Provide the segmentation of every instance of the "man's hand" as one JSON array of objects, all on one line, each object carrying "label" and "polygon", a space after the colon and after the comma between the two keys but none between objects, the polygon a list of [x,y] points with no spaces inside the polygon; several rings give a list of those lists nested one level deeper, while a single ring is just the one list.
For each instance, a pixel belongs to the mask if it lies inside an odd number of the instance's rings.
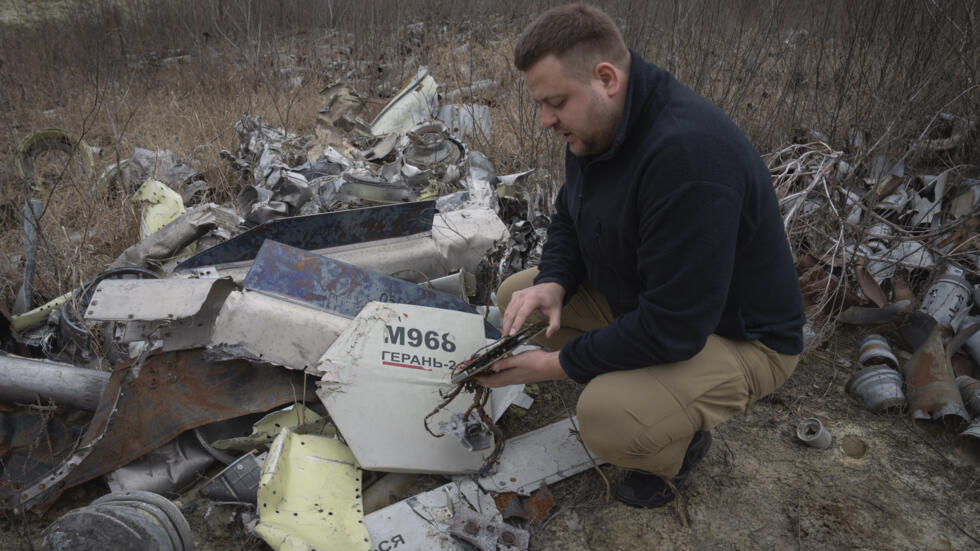
[{"label": "man's hand", "polygon": [[546,282],[514,292],[503,316],[503,335],[515,335],[524,324],[529,315],[538,310],[548,319],[549,325],[545,336],[550,337],[557,331],[560,326],[562,303],[566,291],[560,284],[553,282]]},{"label": "man's hand", "polygon": [[559,360],[559,352],[547,352],[540,350],[533,350],[496,361],[490,369],[491,374],[474,377],[476,381],[483,386],[493,388],[516,384],[568,379],[567,375],[561,367]]}]

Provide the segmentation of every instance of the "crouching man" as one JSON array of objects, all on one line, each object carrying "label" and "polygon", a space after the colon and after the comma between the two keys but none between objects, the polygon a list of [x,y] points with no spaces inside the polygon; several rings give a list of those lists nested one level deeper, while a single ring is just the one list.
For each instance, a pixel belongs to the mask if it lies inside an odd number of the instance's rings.
[{"label": "crouching man", "polygon": [[524,323],[544,316],[550,323],[541,343],[554,352],[530,351],[497,362],[478,382],[489,387],[569,378],[586,385],[576,407],[582,437],[591,450],[607,462],[630,469],[615,497],[631,506],[658,507],[667,503],[711,446],[710,430],[782,384],[795,369],[802,346],[803,306],[769,171],[748,139],[719,108],[676,81],[672,75],[628,50],[615,23],[599,9],[577,4],[552,9],[539,16],[521,35],[513,58],[529,92],[539,106],[542,125],[553,130],[567,143],[564,184],[559,192],[539,267],[510,276],[497,291],[506,334],[514,334]]}]

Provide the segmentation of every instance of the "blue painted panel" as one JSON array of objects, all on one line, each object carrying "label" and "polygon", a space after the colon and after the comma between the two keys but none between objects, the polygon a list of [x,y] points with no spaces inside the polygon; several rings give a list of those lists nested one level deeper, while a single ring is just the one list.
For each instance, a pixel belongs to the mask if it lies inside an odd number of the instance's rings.
[{"label": "blue painted panel", "polygon": [[264,241],[270,239],[302,249],[312,250],[417,234],[431,230],[435,208],[435,201],[424,201],[333,212],[313,215],[276,219],[256,227],[195,255],[178,265],[177,270],[196,268],[254,259]]},{"label": "blue painted panel", "polygon": [[[355,317],[368,302],[375,301],[420,305],[472,313],[474,309],[469,303],[455,296],[430,289],[344,262],[266,239],[241,285],[245,288],[291,298],[349,318]],[[490,338],[500,338],[499,330],[485,322],[486,335]]]}]

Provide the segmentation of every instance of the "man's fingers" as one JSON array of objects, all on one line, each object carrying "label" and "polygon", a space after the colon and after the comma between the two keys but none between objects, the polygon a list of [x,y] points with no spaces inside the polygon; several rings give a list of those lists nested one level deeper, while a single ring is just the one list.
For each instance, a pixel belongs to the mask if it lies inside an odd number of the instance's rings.
[{"label": "man's fingers", "polygon": [[516,315],[509,332],[512,336],[516,334],[524,324],[528,316],[534,312],[538,306],[530,301],[526,301],[521,306]]},{"label": "man's fingers", "polygon": [[519,293],[515,293],[512,297],[511,301],[505,311],[503,318],[503,334],[507,336],[513,326],[514,320],[524,301],[522,297]]},{"label": "man's fingers", "polygon": [[549,315],[549,326],[546,332],[546,337],[550,338],[555,334],[560,327],[561,309],[554,309]]}]

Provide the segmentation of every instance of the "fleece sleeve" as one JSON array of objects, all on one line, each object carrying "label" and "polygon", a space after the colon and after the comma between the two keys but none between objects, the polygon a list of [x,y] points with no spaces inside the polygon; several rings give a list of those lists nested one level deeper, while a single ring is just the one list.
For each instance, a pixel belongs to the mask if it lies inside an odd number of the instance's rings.
[{"label": "fleece sleeve", "polygon": [[572,297],[583,279],[585,271],[570,207],[570,202],[567,193],[568,185],[563,185],[556,198],[554,213],[548,228],[547,239],[542,249],[542,255],[538,266],[539,272],[533,283],[557,282],[565,289],[566,301]]},{"label": "fleece sleeve", "polygon": [[618,317],[614,322],[600,329],[588,332],[567,343],[560,352],[560,364],[571,378],[583,383],[602,373],[686,360],[699,352],[721,318],[733,273],[742,198],[739,192],[726,185],[703,181],[689,181],[678,185],[665,195],[641,197],[638,205],[644,215],[640,218],[637,270],[644,285],[636,309]]}]

